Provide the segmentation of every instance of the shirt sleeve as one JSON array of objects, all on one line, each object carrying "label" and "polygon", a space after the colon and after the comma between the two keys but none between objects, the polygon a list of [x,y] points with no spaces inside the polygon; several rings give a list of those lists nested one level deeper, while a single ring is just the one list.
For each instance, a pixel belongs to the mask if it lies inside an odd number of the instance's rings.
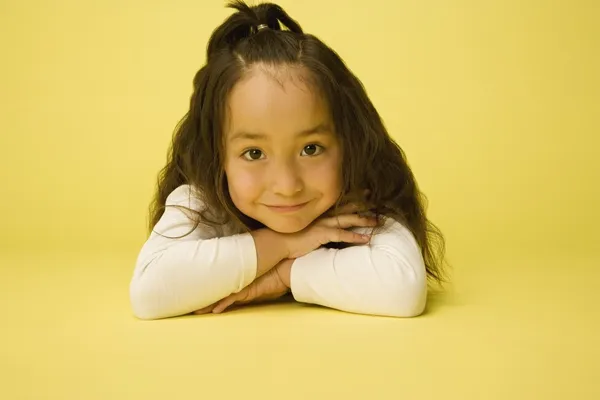
[{"label": "shirt sleeve", "polygon": [[[291,288],[294,298],[300,302],[316,304],[353,313],[400,317],[408,317],[420,315],[425,308],[427,293],[426,271],[420,248],[411,232],[405,227],[391,218],[387,218],[382,229],[371,238],[370,244],[339,249],[331,249],[321,248],[295,260],[292,266],[291,277]],[[366,233],[366,229],[356,229],[357,232]]]},{"label": "shirt sleeve", "polygon": [[232,293],[240,291],[255,279],[257,266],[256,248],[252,236],[248,233],[224,237],[215,237],[208,227],[201,225],[195,228],[188,209],[199,210],[201,205],[191,194],[190,185],[183,185],[171,193],[167,199],[164,213],[140,251],[130,284],[130,299],[134,315],[141,319],[157,319],[187,314],[210,305]]}]

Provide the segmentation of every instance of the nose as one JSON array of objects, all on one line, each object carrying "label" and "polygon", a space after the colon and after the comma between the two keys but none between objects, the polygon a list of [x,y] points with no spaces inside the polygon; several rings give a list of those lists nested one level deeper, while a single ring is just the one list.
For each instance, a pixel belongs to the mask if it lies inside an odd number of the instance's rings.
[{"label": "nose", "polygon": [[291,197],[302,191],[304,187],[302,177],[297,165],[293,162],[284,162],[273,165],[273,169],[269,171],[272,177],[272,189],[273,193],[282,196]]}]

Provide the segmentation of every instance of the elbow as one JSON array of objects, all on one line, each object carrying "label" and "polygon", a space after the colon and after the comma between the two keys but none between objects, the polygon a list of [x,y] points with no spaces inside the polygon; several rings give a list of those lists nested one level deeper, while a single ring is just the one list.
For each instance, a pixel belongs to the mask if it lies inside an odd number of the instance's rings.
[{"label": "elbow", "polygon": [[156,302],[153,288],[143,282],[143,277],[132,278],[129,293],[131,308],[134,316],[141,320],[154,320],[164,318]]},{"label": "elbow", "polygon": [[416,283],[408,288],[402,288],[407,291],[399,300],[395,311],[397,316],[407,318],[420,316],[425,311],[427,295],[427,287],[426,283],[422,285],[420,283]]},{"label": "elbow", "polygon": [[389,280],[384,284],[379,286],[378,290],[376,290],[378,301],[374,302],[375,307],[374,312],[376,314],[393,317],[408,318],[420,316],[425,310],[427,295],[427,283],[425,275],[418,274],[403,274],[395,279]]},{"label": "elbow", "polygon": [[164,274],[159,272],[165,270],[164,265],[158,263],[162,257],[162,253],[158,256],[150,260],[138,260],[134,273],[129,286],[129,296],[131,309],[133,316],[141,320],[155,320],[177,315],[174,311],[172,301],[168,301],[166,280]]},{"label": "elbow", "polygon": [[388,299],[386,302],[387,314],[395,317],[408,318],[420,316],[425,310],[427,295],[427,287],[426,280],[416,279],[412,279],[408,282],[404,282],[398,285],[392,285],[389,290]]},{"label": "elbow", "polygon": [[369,296],[372,300],[371,311],[376,314],[385,316],[407,318],[420,316],[425,310],[427,295],[427,285],[426,270],[423,262],[407,262],[401,258],[391,257],[385,253],[378,253],[379,258],[372,261],[373,265],[379,266],[377,276],[369,290]]},{"label": "elbow", "polygon": [[145,288],[137,282],[132,281],[130,288],[130,303],[133,314],[136,318],[143,320],[150,320],[157,319],[158,317],[152,308],[148,306],[146,299],[147,297]]}]

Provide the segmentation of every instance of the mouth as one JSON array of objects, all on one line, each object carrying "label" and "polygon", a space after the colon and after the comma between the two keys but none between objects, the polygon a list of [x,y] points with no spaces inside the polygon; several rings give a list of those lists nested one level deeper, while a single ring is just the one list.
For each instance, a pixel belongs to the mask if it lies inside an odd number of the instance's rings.
[{"label": "mouth", "polygon": [[270,209],[272,211],[280,213],[287,213],[294,212],[300,210],[305,207],[308,203],[309,202],[304,202],[306,203],[302,203],[294,205],[266,205],[266,207]]}]

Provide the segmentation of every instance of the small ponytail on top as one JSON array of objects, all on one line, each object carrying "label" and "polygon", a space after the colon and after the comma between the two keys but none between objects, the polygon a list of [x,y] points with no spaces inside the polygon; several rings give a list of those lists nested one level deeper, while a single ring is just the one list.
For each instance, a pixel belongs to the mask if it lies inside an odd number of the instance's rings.
[{"label": "small ponytail on top", "polygon": [[225,22],[214,31],[209,41],[207,49],[207,59],[209,59],[219,50],[227,48],[232,49],[243,40],[248,38],[259,32],[259,27],[265,26],[274,31],[278,31],[282,30],[281,26],[292,32],[302,34],[303,32],[299,24],[294,20],[278,5],[271,3],[265,3],[250,7],[241,0],[234,0],[227,4],[227,7],[238,11],[225,20]]}]

